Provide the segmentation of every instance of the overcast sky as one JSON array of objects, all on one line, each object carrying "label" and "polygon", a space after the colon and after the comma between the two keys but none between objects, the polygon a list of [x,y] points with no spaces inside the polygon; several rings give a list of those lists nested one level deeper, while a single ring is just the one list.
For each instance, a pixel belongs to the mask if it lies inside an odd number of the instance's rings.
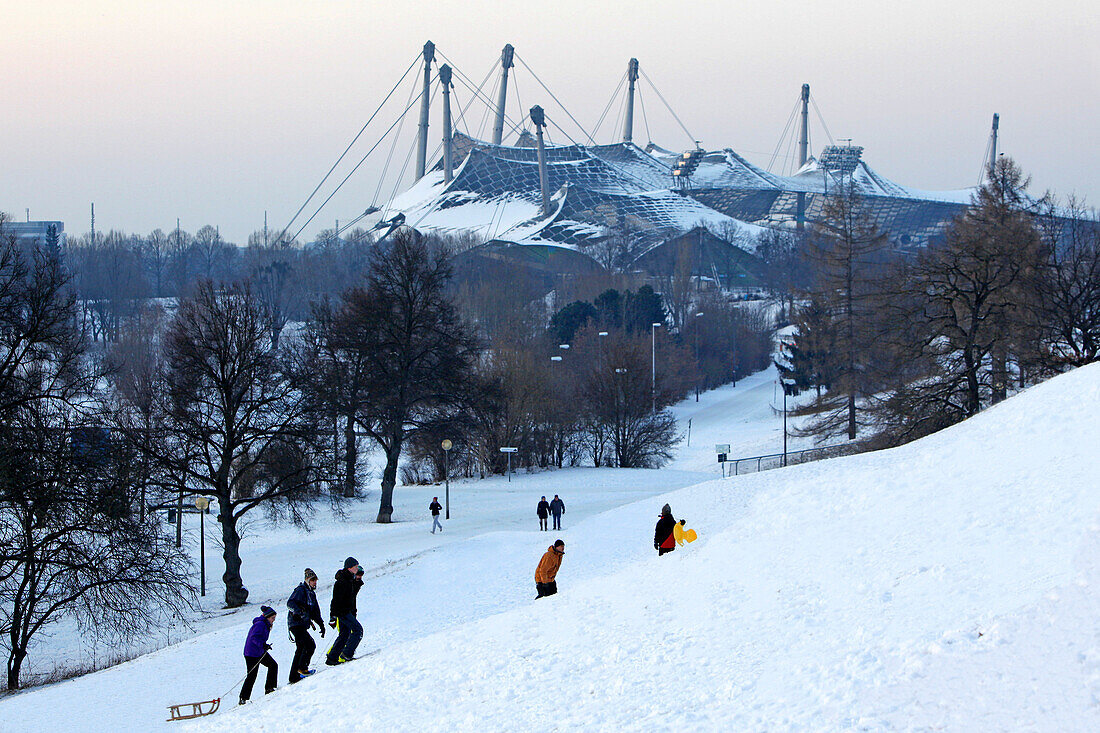
[{"label": "overcast sky", "polygon": [[[151,0],[0,2],[4,41],[0,45],[0,208],[18,218],[63,220],[69,233],[87,232],[90,202],[96,202],[96,229],[146,233],[158,227],[217,225],[225,238],[240,243],[268,217],[271,228],[283,227],[429,38],[460,71],[480,83],[507,42],[590,132],[633,56],[704,148],[731,148],[766,166],[806,81],[833,138],[852,138],[873,168],[901,184],[928,189],[962,188],[977,183],[993,112],[1001,114],[1001,147],[1033,176],[1033,190],[1080,195],[1099,205],[1097,131],[1100,120],[1100,12],[1087,0],[886,2],[882,0],[733,2],[722,0],[487,2],[482,0],[326,1],[233,0],[173,2]],[[393,179],[410,150],[415,114],[408,119],[380,195],[378,182],[389,147],[387,140],[301,235],[348,220],[393,189]],[[670,149],[687,149],[690,140],[643,82],[642,94],[652,140]],[[575,139],[581,135],[525,68],[513,70],[524,110],[537,103]],[[357,162],[410,98],[411,77],[395,96],[397,107],[374,122],[348,157]],[[600,143],[619,138],[617,100],[597,137]],[[813,153],[828,139],[816,119],[812,127]],[[432,115],[432,147],[441,135],[438,97]],[[634,141],[644,145],[648,136],[638,110]],[[475,133],[484,118],[480,109],[470,111],[469,128]],[[508,114],[520,115],[514,93]],[[458,102],[470,96],[459,84]],[[568,142],[552,127],[554,142]]]}]

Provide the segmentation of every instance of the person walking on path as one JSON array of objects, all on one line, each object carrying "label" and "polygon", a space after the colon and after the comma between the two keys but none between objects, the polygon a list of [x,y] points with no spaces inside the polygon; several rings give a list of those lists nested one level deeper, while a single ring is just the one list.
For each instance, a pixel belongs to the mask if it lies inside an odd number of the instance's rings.
[{"label": "person walking on path", "polygon": [[546,496],[542,496],[540,501],[537,506],[536,512],[539,519],[541,531],[547,531],[547,521],[550,509],[550,505],[546,500]]},{"label": "person walking on path", "polygon": [[358,645],[361,641],[363,630],[356,617],[356,595],[363,584],[361,570],[355,557],[349,557],[345,560],[344,568],[336,572],[331,604],[329,625],[338,629],[338,635],[327,655],[326,665],[334,665],[353,660]]},{"label": "person walking on path", "polygon": [[249,701],[259,665],[263,664],[267,669],[265,684],[265,694],[269,694],[277,688],[278,665],[270,654],[271,644],[267,643],[271,627],[274,623],[277,612],[265,604],[261,609],[261,615],[255,618],[248,633],[244,647],[244,656],[247,672],[239,697],[239,704],[244,704]]},{"label": "person walking on path", "polygon": [[564,503],[556,493],[553,500],[549,503],[549,508],[553,517],[553,529],[557,530],[561,530],[561,516],[565,511],[565,507]]},{"label": "person walking on path", "polygon": [[296,647],[289,675],[289,681],[292,685],[303,677],[313,674],[315,670],[309,669],[309,664],[317,645],[309,632],[316,625],[322,638],[325,636],[325,628],[315,593],[318,577],[312,569],[306,568],[304,572],[304,581],[295,588],[288,601],[288,628]]},{"label": "person walking on path", "polygon": [[[673,516],[671,510],[670,505],[666,503],[663,507],[655,528],[654,543],[654,547],[658,552],[660,556],[673,551],[676,549],[676,542],[674,532],[674,527],[677,521]],[[684,524],[686,520],[680,520],[680,525]]]},{"label": "person walking on path", "polygon": [[561,564],[565,549],[565,542],[559,538],[547,551],[538,564],[535,575],[537,594],[536,599],[546,596],[557,594],[556,576]]},{"label": "person walking on path", "polygon": [[434,534],[437,527],[441,533],[443,528],[439,520],[440,511],[442,510],[442,506],[438,503],[438,497],[433,497],[433,500],[429,506],[429,508],[433,517],[433,521],[432,534]]}]

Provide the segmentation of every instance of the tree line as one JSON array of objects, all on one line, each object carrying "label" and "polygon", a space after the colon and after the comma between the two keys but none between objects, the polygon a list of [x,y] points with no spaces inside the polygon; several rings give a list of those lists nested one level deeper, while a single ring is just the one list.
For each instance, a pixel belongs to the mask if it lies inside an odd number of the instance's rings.
[{"label": "tree line", "polygon": [[[588,308],[573,303],[550,313],[538,287],[454,279],[454,243],[405,229],[378,244],[334,243],[332,280],[306,278],[299,268],[316,266],[322,253],[257,248],[236,255],[249,267],[194,279],[174,297],[153,298],[151,289],[108,298],[130,310],[107,308],[90,317],[89,252],[23,245],[4,234],[0,219],[0,425],[6,449],[0,459],[0,627],[9,656],[8,687],[16,688],[34,635],[65,617],[81,619],[92,631],[128,638],[186,612],[195,603],[188,558],[181,547],[182,509],[207,496],[220,524],[226,606],[235,608],[248,600],[240,556],[241,520],[255,509],[274,519],[304,524],[320,505],[362,496],[373,471],[362,457],[372,450],[379,462],[378,522],[391,522],[399,466],[405,482],[443,479],[442,438],[453,441],[451,475],[483,475],[504,471],[502,447],[517,447],[514,466],[660,466],[679,436],[668,407],[695,388],[717,385],[768,364],[771,326],[762,312],[714,297],[698,301],[705,314],[673,332],[661,295],[638,283],[602,281]],[[290,305],[284,296],[295,289],[307,302]],[[177,513],[174,528],[162,521],[167,508]]]},{"label": "tree line", "polygon": [[1003,156],[996,161],[970,207],[951,224],[942,239],[916,252],[891,249],[886,233],[877,229],[850,187],[830,198],[822,224],[785,253],[805,262],[805,280],[777,290],[796,303],[791,312],[796,332],[778,365],[791,390],[814,389],[816,398],[800,411],[808,417],[804,432],[824,441],[837,438],[863,441],[870,447],[898,445],[950,426],[1004,399],[1010,392],[1098,358],[1100,331],[1100,225],[1077,201],[1059,207],[1049,194],[1037,199],[1026,194],[1029,180],[1013,159]]}]

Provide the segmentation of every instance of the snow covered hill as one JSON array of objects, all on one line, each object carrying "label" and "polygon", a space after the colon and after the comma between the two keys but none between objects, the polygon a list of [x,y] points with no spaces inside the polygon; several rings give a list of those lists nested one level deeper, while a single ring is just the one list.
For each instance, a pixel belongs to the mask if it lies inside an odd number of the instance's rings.
[{"label": "snow covered hill", "polygon": [[[612,486],[595,487],[591,512],[566,515],[566,551],[557,596],[534,602],[533,570],[553,535],[510,523],[376,568],[359,600],[366,633],[360,652],[379,652],[209,718],[171,726],[197,730],[667,730],[689,727],[706,730],[1100,730],[1100,494],[1094,486],[1100,463],[1100,369],[1097,364],[1035,387],[954,428],[902,448],[727,479],[712,479],[659,496],[661,476],[671,489],[689,482],[719,434],[734,434],[739,415],[730,411],[725,429],[712,419],[715,405],[684,403],[680,416],[698,415],[704,430],[674,468],[656,472],[564,471],[551,474],[557,483],[575,475],[570,495],[584,495],[586,483],[616,476],[625,505],[614,507]],[[239,651],[249,619],[237,613],[231,624],[116,668],[0,701],[0,730],[105,729],[149,730],[162,725],[164,705],[216,696],[244,671]],[[658,509],[665,500],[700,533],[700,541],[658,559],[650,543]],[[283,677],[290,654],[282,613],[272,637]],[[774,437],[774,416],[762,416],[751,431],[762,446]],[[771,388],[763,379],[738,386],[735,396]],[[538,493],[529,476],[502,492]],[[75,718],[72,709],[97,713]]]}]

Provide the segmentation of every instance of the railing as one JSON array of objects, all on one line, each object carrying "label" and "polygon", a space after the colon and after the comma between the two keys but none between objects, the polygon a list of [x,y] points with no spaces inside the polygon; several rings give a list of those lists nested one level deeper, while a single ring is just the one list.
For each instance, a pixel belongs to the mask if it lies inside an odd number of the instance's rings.
[{"label": "railing", "polygon": [[733,472],[727,475],[734,476],[747,473],[763,471],[847,454],[855,452],[855,447],[851,445],[834,445],[793,451],[788,451],[785,456],[781,453],[757,456],[728,460],[722,464],[723,477],[727,476],[725,464],[732,464]]}]

